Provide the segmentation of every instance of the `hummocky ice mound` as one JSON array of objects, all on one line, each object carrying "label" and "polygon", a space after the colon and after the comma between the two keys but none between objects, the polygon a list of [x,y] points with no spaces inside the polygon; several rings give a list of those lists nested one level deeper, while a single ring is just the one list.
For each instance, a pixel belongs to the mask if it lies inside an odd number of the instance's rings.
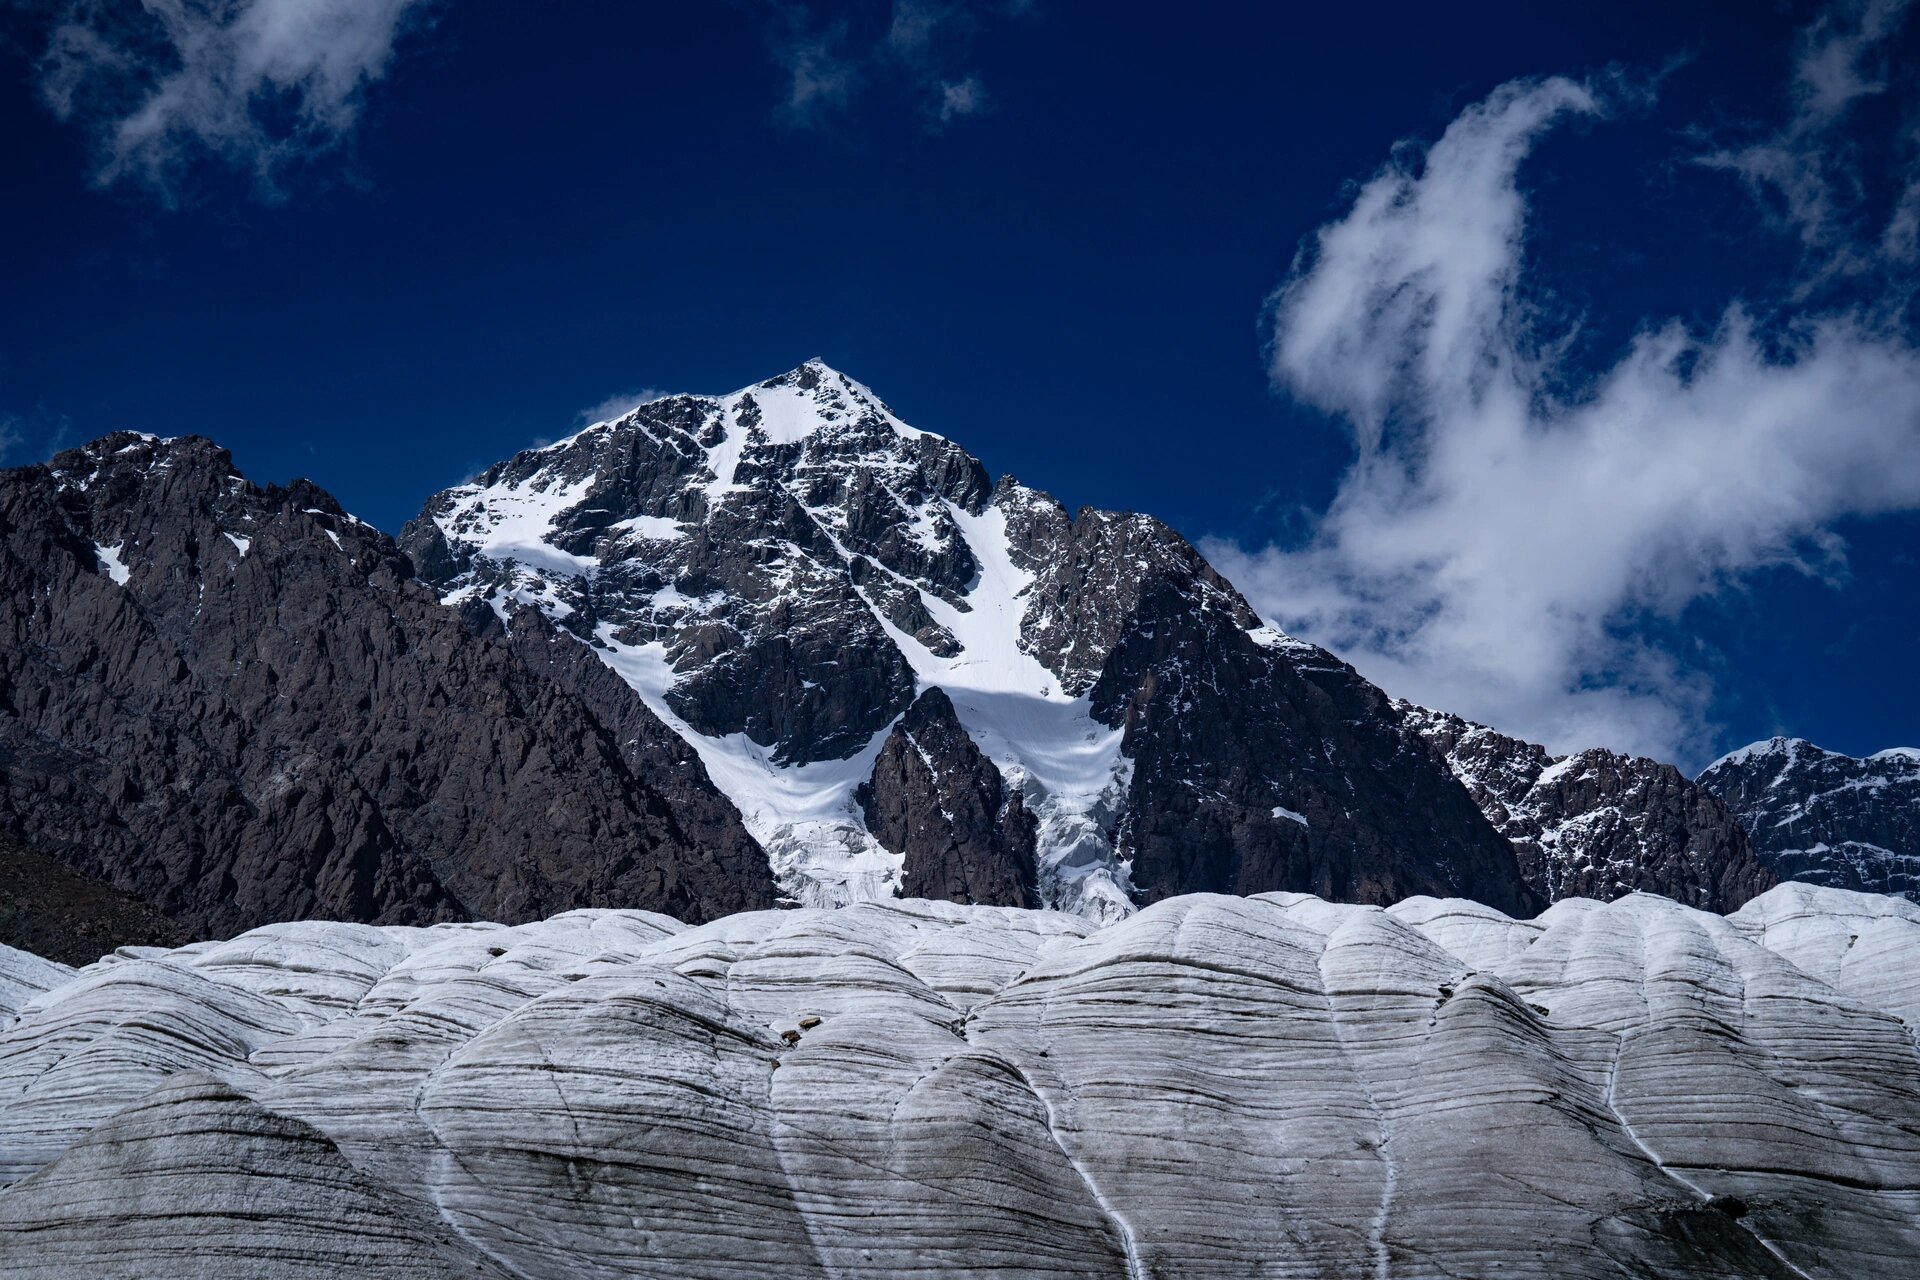
[{"label": "hummocky ice mound", "polygon": [[163,441],[124,432],[0,476],[0,835],[138,900],[203,936],[301,916],[419,922],[474,917],[525,920],[574,906],[620,901],[701,919],[775,900],[765,857],[691,751],[624,684],[531,609],[507,632],[489,610],[464,619],[417,581],[393,542],[307,483],[259,488],[238,475],[225,451],[194,437]]},{"label": "hummocky ice mound", "polygon": [[1782,878],[1860,890],[1898,894],[1920,902],[1920,749],[1894,748],[1860,759],[1825,750],[1804,740],[1778,737],[1737,750],[1709,765],[1697,780],[1740,817],[1765,862]]},{"label": "hummocky ice mound", "polygon": [[1183,538],[1150,517],[1087,509],[1072,515],[1050,496],[988,473],[956,443],[906,425],[862,385],[812,362],[731,396],[672,396],[500,464],[431,500],[400,537],[417,568],[456,606],[535,607],[621,674],[696,751],[768,852],[781,889],[800,903],[830,906],[918,890],[1006,904],[1029,900],[1102,920],[1180,892],[1305,890],[1340,899],[1385,902],[1421,893],[1466,895],[1517,912],[1537,906],[1506,843],[1378,691],[1329,654],[1269,629]]},{"label": "hummocky ice mound", "polygon": [[909,901],[731,916],[696,928],[644,911],[577,911],[523,926],[288,924],[171,951],[133,949],[76,971],[0,949],[0,1276],[19,1280],[471,1276],[553,1280],[803,1277],[1461,1277],[1895,1280],[1920,1256],[1920,907],[1896,898],[1786,884],[1725,918],[1646,895],[1561,902],[1529,922],[1462,900],[1410,899],[1383,910],[1290,894],[1177,896],[1106,927],[1069,914]]},{"label": "hummocky ice mound", "polygon": [[1495,827],[1512,841],[1528,884],[1547,901],[1576,897],[1610,900],[1635,891],[1654,892],[1702,909],[1724,912],[1737,908],[1793,872],[1762,861],[1738,818],[1707,786],[1689,780],[1670,764],[1595,748],[1556,758],[1542,746],[1506,736],[1461,717],[1398,701],[1406,722],[1440,753]]}]

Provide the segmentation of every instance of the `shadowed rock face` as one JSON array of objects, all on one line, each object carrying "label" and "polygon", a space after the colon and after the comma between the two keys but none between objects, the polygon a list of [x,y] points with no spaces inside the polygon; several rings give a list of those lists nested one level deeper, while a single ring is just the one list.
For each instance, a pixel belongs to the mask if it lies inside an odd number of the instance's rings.
[{"label": "shadowed rock face", "polygon": [[1131,627],[1112,651],[1091,694],[1096,716],[1125,730],[1123,751],[1135,763],[1122,841],[1133,854],[1132,878],[1147,901],[1204,890],[1248,894],[1278,890],[1316,893],[1337,900],[1385,905],[1417,894],[1465,894],[1509,912],[1530,914],[1544,904],[1521,880],[1512,849],[1410,732],[1382,693],[1324,650],[1272,633],[1244,629],[1231,590],[1197,596],[1159,583],[1143,593]]},{"label": "shadowed rock face", "polygon": [[1859,759],[1824,750],[1801,739],[1777,738],[1732,752],[1703,771],[1698,781],[1738,815],[1764,860],[1781,878],[1903,896],[1920,902],[1920,751],[1900,747]]},{"label": "shadowed rock face", "polygon": [[525,1280],[627,1277],[1205,1277],[1510,1276],[1536,1280],[1901,1280],[1920,1251],[1919,906],[1894,898],[1786,884],[1724,918],[1646,895],[1562,902],[1526,922],[1468,901],[1413,898],[1383,910],[1292,894],[1171,897],[1106,928],[1057,913],[913,901],[733,916],[697,928],[641,911],[579,911],[518,927],[289,924],[168,953],[115,957],[75,973],[0,950],[0,969],[36,992],[0,1024],[0,1277],[66,1280],[103,1274],[102,1239],[138,1229],[143,1245],[112,1258],[111,1273],[140,1280],[216,1276],[511,1274]]},{"label": "shadowed rock face", "polygon": [[419,923],[477,915],[521,920],[585,902],[645,905],[700,918],[773,900],[763,855],[695,758],[626,688],[533,609],[520,615],[509,639],[490,610],[471,625],[411,580],[411,566],[388,538],[349,516],[311,484],[258,488],[235,473],[226,452],[196,437],[164,442],[124,433],[58,456],[48,465],[0,473],[0,629],[0,831],[85,875],[132,894],[203,935],[299,916]]},{"label": "shadowed rock face", "polygon": [[[1322,651],[1273,633],[1183,537],[1146,515],[1065,507],[1008,477],[989,487],[984,468],[956,444],[903,423],[868,389],[816,361],[728,396],[672,396],[505,462],[431,499],[400,541],[448,602],[538,608],[583,639],[695,748],[769,854],[782,891],[805,905],[834,905],[907,893],[1013,902],[1032,884],[1041,903],[1104,921],[1173,893],[1296,889],[1379,903],[1416,893],[1467,894],[1518,912],[1536,905],[1505,841],[1375,689]],[[916,698],[937,687],[951,712],[927,761],[905,755]],[[1031,842],[1003,822],[1023,811],[1033,824]]]},{"label": "shadowed rock face", "polygon": [[124,945],[176,946],[192,940],[189,930],[143,901],[106,884],[80,876],[54,859],[22,849],[0,846],[0,944],[30,951],[61,963],[83,964]]},{"label": "shadowed rock face", "polygon": [[1699,908],[1723,913],[1737,908],[1777,883],[1776,873],[1759,855],[1732,811],[1706,786],[1690,781],[1671,765],[1597,748],[1555,758],[1542,746],[1506,736],[1459,717],[1398,701],[1407,722],[1446,760],[1497,829],[1512,841],[1528,883],[1546,901],[1577,897],[1609,901],[1632,892],[1654,892]]},{"label": "shadowed rock face", "polygon": [[960,724],[950,699],[936,687],[923,692],[889,735],[876,760],[872,778],[857,794],[869,829],[882,846],[903,856],[902,896],[984,905],[1036,907],[1034,844],[1035,822],[1017,791],[1008,792],[995,765],[981,753]]}]

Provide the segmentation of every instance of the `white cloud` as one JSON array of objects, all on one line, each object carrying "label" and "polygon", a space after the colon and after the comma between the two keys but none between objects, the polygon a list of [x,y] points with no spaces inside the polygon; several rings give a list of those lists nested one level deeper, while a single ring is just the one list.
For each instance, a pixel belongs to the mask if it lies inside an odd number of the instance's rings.
[{"label": "white cloud", "polygon": [[1920,352],[1860,314],[1824,313],[1765,328],[1731,305],[1710,332],[1690,332],[1677,321],[1647,324],[1615,366],[1583,379],[1522,299],[1527,203],[1517,182],[1522,162],[1545,131],[1569,117],[1605,115],[1607,90],[1563,79],[1511,83],[1460,115],[1422,158],[1405,152],[1368,183],[1274,297],[1274,384],[1350,423],[1358,455],[1305,546],[1252,551],[1214,543],[1206,551],[1271,620],[1344,656],[1391,692],[1471,716],[1564,750],[1597,743],[1692,762],[1710,750],[1707,676],[1657,643],[1658,621],[1768,565],[1838,574],[1846,549],[1830,529],[1838,519],[1920,506]]},{"label": "white cloud", "polygon": [[182,169],[205,155],[253,173],[263,194],[275,194],[288,166],[338,145],[356,125],[367,85],[384,76],[398,40],[426,0],[142,0],[138,7],[107,0],[69,0],[53,28],[39,68],[42,97],[60,119],[77,121],[96,133],[100,153],[96,179],[102,185],[134,180],[170,199]]},{"label": "white cloud", "polygon": [[818,125],[848,102],[861,79],[856,60],[847,50],[847,25],[843,18],[817,25],[810,10],[802,4],[775,5],[775,20],[769,36],[769,51],[788,76],[786,92],[780,115],[790,125],[803,128]]},{"label": "white cloud", "polygon": [[14,465],[14,454],[25,441],[25,437],[19,428],[19,420],[11,415],[0,415],[0,465]]},{"label": "white cloud", "polygon": [[[1857,103],[1889,89],[1884,46],[1905,21],[1910,0],[1840,0],[1804,30],[1797,42],[1791,91],[1792,111],[1786,126],[1747,144],[1717,149],[1699,158],[1700,163],[1739,175],[1779,220],[1797,232],[1817,265],[1812,281],[1872,269],[1876,256],[1860,242],[1856,226],[1862,194],[1854,147],[1835,133]],[[1903,200],[1882,237],[1884,247],[1898,252],[1910,234],[1911,211]]]},{"label": "white cloud", "polygon": [[630,391],[618,392],[580,410],[576,416],[579,422],[587,425],[622,418],[639,406],[667,397],[669,393],[653,387]]},{"label": "white cloud", "polygon": [[887,50],[896,56],[911,60],[924,59],[933,53],[946,28],[965,17],[965,8],[957,4],[943,3],[939,0],[893,0],[885,41]]}]

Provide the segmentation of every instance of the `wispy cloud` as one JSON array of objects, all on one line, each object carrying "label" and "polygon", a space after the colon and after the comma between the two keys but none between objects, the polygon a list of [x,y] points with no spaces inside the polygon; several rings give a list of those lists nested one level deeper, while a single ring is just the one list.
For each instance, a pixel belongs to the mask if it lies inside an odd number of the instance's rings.
[{"label": "wispy cloud", "polygon": [[20,413],[0,413],[0,465],[9,466],[25,465],[48,458],[74,443],[75,432],[72,421],[64,414],[54,413],[41,404]]},{"label": "wispy cloud", "polygon": [[961,81],[943,83],[940,87],[940,99],[935,113],[938,120],[943,124],[953,120],[977,114],[988,107],[988,99],[978,77],[970,75]]},{"label": "wispy cloud", "polygon": [[17,452],[26,441],[17,418],[10,415],[0,415],[0,465],[16,465],[22,460],[16,456]]},{"label": "wispy cloud", "polygon": [[810,127],[821,123],[847,104],[862,76],[858,58],[848,50],[847,25],[843,17],[820,22],[809,8],[800,4],[779,4],[767,39],[770,53],[786,74],[785,98],[779,112],[780,118],[793,127]]},{"label": "wispy cloud", "polygon": [[1907,19],[1910,0],[1840,0],[1802,32],[1794,50],[1790,116],[1784,125],[1738,145],[1716,147],[1698,158],[1700,163],[1739,175],[1776,218],[1800,236],[1812,263],[1808,284],[1873,269],[1882,263],[1881,252],[1891,251],[1897,260],[1909,258],[1920,213],[1920,180],[1910,186],[1875,243],[1859,226],[1863,193],[1857,148],[1840,131],[1859,102],[1889,89],[1887,44]]},{"label": "wispy cloud", "polygon": [[637,390],[618,392],[580,410],[575,419],[584,426],[622,418],[639,406],[664,398],[671,393],[656,388],[645,388]]},{"label": "wispy cloud", "polygon": [[1272,378],[1276,387],[1347,422],[1357,457],[1304,546],[1253,550],[1214,543],[1207,550],[1272,621],[1340,652],[1390,691],[1464,713],[1562,749],[1599,743],[1691,762],[1710,750],[1708,676],[1660,642],[1661,627],[1692,603],[1768,565],[1837,576],[1845,564],[1837,520],[1920,506],[1920,351],[1861,309],[1760,320],[1729,304],[1708,331],[1649,321],[1613,367],[1583,375],[1522,290],[1528,204],[1519,183],[1522,163],[1544,133],[1570,118],[1606,116],[1616,100],[1609,86],[1553,79],[1509,83],[1461,114],[1429,149],[1408,148],[1360,190],[1346,216],[1327,226],[1273,300]]},{"label": "wispy cloud", "polygon": [[111,0],[68,0],[54,21],[38,66],[40,95],[57,117],[86,127],[97,143],[97,184],[140,183],[171,202],[183,173],[205,158],[251,173],[260,193],[270,198],[283,194],[283,178],[295,165],[338,147],[359,121],[367,86],[385,75],[399,38],[427,9],[427,0],[143,0],[137,5]]},{"label": "wispy cloud", "polygon": [[769,50],[787,77],[779,117],[792,126],[810,128],[830,125],[862,92],[892,90],[917,100],[919,112],[932,128],[983,112],[990,102],[979,73],[967,66],[976,36],[992,19],[1027,16],[1032,6],[1013,0],[890,0],[886,3],[829,7],[800,0],[776,0],[770,5]]}]

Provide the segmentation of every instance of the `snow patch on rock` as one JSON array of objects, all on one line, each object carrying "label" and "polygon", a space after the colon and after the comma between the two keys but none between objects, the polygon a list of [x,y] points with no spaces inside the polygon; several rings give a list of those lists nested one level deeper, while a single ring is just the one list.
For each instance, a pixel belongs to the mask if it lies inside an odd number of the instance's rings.
[{"label": "snow patch on rock", "polygon": [[95,550],[100,567],[117,585],[125,586],[130,576],[130,570],[123,558],[124,542],[111,546],[95,543]]}]

